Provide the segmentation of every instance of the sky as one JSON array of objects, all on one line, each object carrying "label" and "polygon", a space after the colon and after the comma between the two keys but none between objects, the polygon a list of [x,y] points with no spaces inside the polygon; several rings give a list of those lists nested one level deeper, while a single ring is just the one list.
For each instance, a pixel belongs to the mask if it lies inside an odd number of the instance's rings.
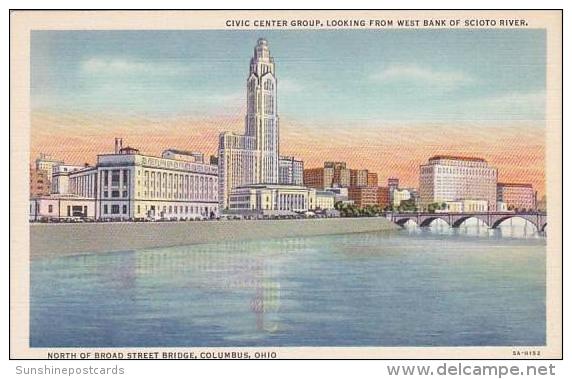
[{"label": "sky", "polygon": [[40,152],[77,163],[94,162],[97,153],[109,152],[113,147],[113,136],[119,136],[145,153],[156,154],[169,147],[203,150],[207,154],[215,154],[218,133],[225,130],[240,132],[244,129],[245,97],[249,62],[257,38],[266,38],[276,63],[282,154],[293,154],[304,160],[306,167],[316,167],[326,160],[346,160],[350,166],[377,171],[382,182],[389,176],[399,176],[404,184],[416,186],[420,164],[436,153],[480,155],[499,168],[500,180],[530,182],[542,193],[544,185],[544,162],[546,47],[544,30],[350,30],[162,31],[33,31],[31,38],[32,159]]}]

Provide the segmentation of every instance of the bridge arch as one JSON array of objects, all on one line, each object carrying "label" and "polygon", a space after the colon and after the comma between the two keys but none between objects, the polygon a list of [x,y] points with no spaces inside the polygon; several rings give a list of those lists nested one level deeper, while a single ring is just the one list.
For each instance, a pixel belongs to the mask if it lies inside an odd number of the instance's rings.
[{"label": "bridge arch", "polygon": [[[498,218],[493,224],[492,222],[491,228],[495,229],[499,227],[501,223],[510,219],[514,218],[523,220],[528,223],[532,224],[537,230],[541,230],[539,226],[540,225],[537,225],[535,221],[531,220],[528,218],[521,215],[516,214],[514,215],[509,215],[502,217]],[[546,226],[542,226],[543,229]]]},{"label": "bridge arch", "polygon": [[488,223],[486,218],[481,217],[478,215],[466,215],[468,216],[461,217],[455,221],[453,223],[452,227],[457,228],[461,227],[467,220],[472,219],[476,219],[484,223],[488,228]]},{"label": "bridge arch", "polygon": [[438,219],[443,221],[448,225],[450,226],[449,220],[448,220],[441,216],[433,216],[425,218],[419,225],[421,227],[429,227],[433,221],[437,220]]},{"label": "bridge arch", "polygon": [[403,227],[408,221],[412,221],[413,222],[417,225],[417,221],[416,218],[410,217],[403,217],[405,218],[398,219],[396,222],[398,225]]}]

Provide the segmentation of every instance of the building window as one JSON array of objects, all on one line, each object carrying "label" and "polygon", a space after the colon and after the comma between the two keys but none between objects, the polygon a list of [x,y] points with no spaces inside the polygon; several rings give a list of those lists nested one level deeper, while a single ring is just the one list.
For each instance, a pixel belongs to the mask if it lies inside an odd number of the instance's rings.
[{"label": "building window", "polygon": [[112,171],[111,184],[113,186],[117,186],[119,185],[120,171],[118,170],[114,170]]},{"label": "building window", "polygon": [[127,191],[123,191],[123,197],[127,197],[128,195],[127,196]]},{"label": "building window", "polygon": [[140,205],[137,205],[137,212],[139,215],[140,211]]},{"label": "building window", "polygon": [[48,208],[48,212],[51,213],[53,212],[53,205],[49,205]]},{"label": "building window", "polygon": [[114,214],[119,214],[119,205],[115,204],[111,206],[111,213]]},{"label": "building window", "polygon": [[108,214],[108,205],[104,205],[104,214]]},{"label": "building window", "polygon": [[104,191],[103,193],[103,197],[106,198],[108,197],[108,191]]},{"label": "building window", "polygon": [[112,197],[114,198],[118,198],[120,193],[119,191],[115,190],[113,191],[112,192]]},{"label": "building window", "polygon": [[127,205],[123,205],[123,210],[122,208],[123,212],[121,213],[126,214],[127,214]]}]

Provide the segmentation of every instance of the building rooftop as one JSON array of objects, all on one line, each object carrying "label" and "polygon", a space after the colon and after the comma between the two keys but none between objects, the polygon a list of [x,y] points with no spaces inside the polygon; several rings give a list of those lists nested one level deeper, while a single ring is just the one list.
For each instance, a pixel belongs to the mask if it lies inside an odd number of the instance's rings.
[{"label": "building rooftop", "polygon": [[43,153],[39,153],[41,154],[36,158],[36,162],[40,161],[49,162],[63,163],[63,161],[59,159],[56,159],[50,156]]},{"label": "building rooftop", "polygon": [[300,189],[310,189],[304,186],[288,184],[283,184],[269,183],[271,184],[263,183],[258,183],[256,184],[249,184],[235,187],[233,187],[237,189],[242,188],[279,188]]},{"label": "building rooftop", "polygon": [[440,160],[454,160],[465,161],[482,162],[486,162],[486,160],[482,158],[466,156],[446,155],[436,155],[429,158],[429,161]]},{"label": "building rooftop", "polygon": [[119,150],[119,154],[125,154],[132,155],[139,154],[139,150],[135,148],[128,146],[124,147]]},{"label": "building rooftop", "polygon": [[496,184],[498,185],[496,186],[509,187],[523,187],[532,188],[532,184],[528,183],[504,183],[500,182]]},{"label": "building rooftop", "polygon": [[163,152],[171,152],[175,154],[192,156],[200,154],[204,154],[203,153],[194,151],[183,150],[171,148],[167,149]]}]

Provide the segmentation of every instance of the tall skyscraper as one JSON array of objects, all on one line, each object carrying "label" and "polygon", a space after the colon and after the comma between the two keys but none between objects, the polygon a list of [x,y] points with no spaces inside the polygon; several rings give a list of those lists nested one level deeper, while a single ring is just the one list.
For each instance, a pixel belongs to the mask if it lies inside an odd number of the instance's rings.
[{"label": "tall skyscraper", "polygon": [[232,189],[241,186],[249,184],[277,184],[279,180],[279,118],[277,112],[277,84],[274,61],[270,54],[268,43],[265,39],[261,38],[257,41],[250,63],[250,69],[247,81],[247,113],[245,119],[245,134],[241,135],[228,132],[221,133],[219,140],[219,199],[222,210],[227,209],[229,204],[229,196]]}]

